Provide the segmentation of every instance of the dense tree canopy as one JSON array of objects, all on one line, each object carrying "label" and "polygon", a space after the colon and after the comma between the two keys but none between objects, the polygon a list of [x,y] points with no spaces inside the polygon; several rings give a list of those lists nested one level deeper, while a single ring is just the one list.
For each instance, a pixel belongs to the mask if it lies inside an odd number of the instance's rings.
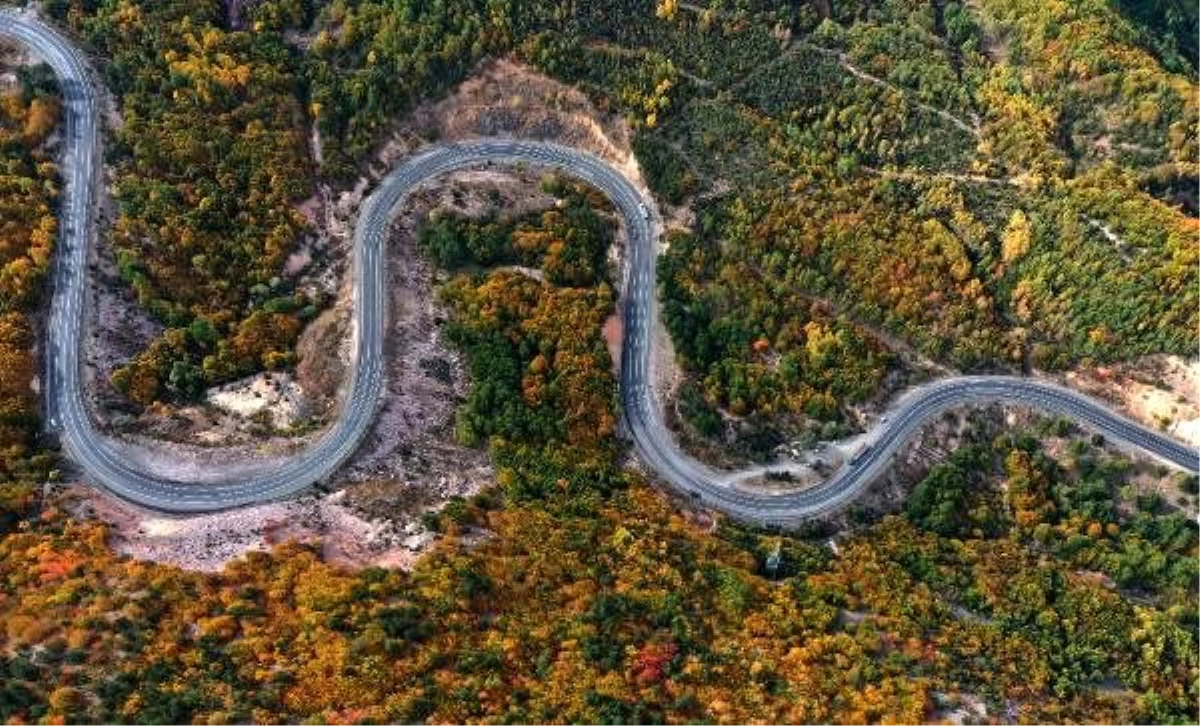
[{"label": "dense tree canopy", "polygon": [[165,333],[114,375],[113,383],[137,404],[194,398],[204,387],[262,369],[291,364],[304,301],[281,276],[283,263],[306,229],[295,204],[312,191],[298,63],[278,32],[227,31],[223,2],[136,2],[124,0],[99,4],[57,3],[55,7],[105,59],[106,83],[118,99],[122,120],[110,142],[118,215],[108,233],[120,273],[140,303],[168,327]]},{"label": "dense tree canopy", "polygon": [[[591,30],[611,40],[666,49],[682,80],[672,107],[639,135],[635,148],[654,189],[668,202],[691,202],[698,217],[693,234],[673,239],[659,270],[667,324],[706,404],[734,415],[805,408],[796,398],[781,405],[781,373],[766,349],[789,361],[783,346],[805,338],[785,333],[823,311],[843,340],[872,339],[871,327],[898,337],[934,359],[963,370],[1052,369],[1161,352],[1194,353],[1198,327],[1195,173],[1197,105],[1195,71],[1164,63],[1139,45],[1142,30],[1123,19],[1108,3],[930,3],[896,0],[884,3],[836,3],[795,10],[724,10],[674,6],[667,19],[597,25]],[[844,343],[833,367],[855,387],[807,413],[824,416],[874,390],[887,358]],[[709,42],[735,47],[726,57],[704,53]],[[803,370],[802,384],[824,390]],[[693,47],[676,49],[679,36]]]},{"label": "dense tree canopy", "polygon": [[[962,369],[1058,367],[1196,347],[1196,222],[1177,206],[1195,213],[1196,68],[1145,42],[1153,21],[1137,3],[1000,2],[742,3],[732,8],[622,0],[615,5],[271,0],[246,8],[245,29],[225,30],[221,3],[153,4],[114,0],[98,4],[53,3],[109,60],[107,73],[129,119],[117,136],[121,216],[113,230],[123,273],[139,296],[172,330],[117,375],[117,384],[138,401],[193,395],[204,386],[261,368],[288,365],[304,306],[279,276],[280,262],[304,228],[291,204],[308,192],[305,111],[320,133],[324,174],[349,178],[394,118],[459,81],[485,56],[512,52],[554,76],[576,84],[635,126],[634,148],[654,189],[672,203],[698,202],[697,240],[677,245],[666,257],[674,279],[664,291],[680,346],[699,335],[714,349],[686,359],[707,406],[733,413],[812,410],[818,420],[873,389],[887,363],[883,351],[867,355],[853,392],[809,374],[765,373],[761,340],[774,345],[781,322],[738,319],[734,299],[765,310],[787,290],[786,314],[806,326],[814,304],[847,359],[875,325]],[[1160,22],[1177,29],[1193,21],[1175,10]]]},{"label": "dense tree canopy", "polygon": [[[56,212],[59,179],[50,142],[58,124],[61,109],[57,89],[47,66],[17,67],[15,87],[0,87],[0,373],[0,500],[10,513],[20,511],[30,501],[31,485],[46,478],[52,462],[51,456],[38,448],[39,408],[35,389],[34,316],[49,265],[57,231]],[[11,516],[0,517],[0,532],[12,525]]]},{"label": "dense tree canopy", "polygon": [[[767,410],[830,419],[871,393],[892,362],[883,333],[959,367],[1057,366],[1196,348],[1196,221],[1186,213],[1195,153],[1195,79],[1106,2],[725,3],[707,7],[669,0],[558,4],[268,0],[250,7],[247,30],[228,30],[219,2],[50,2],[100,53],[126,122],[113,141],[120,213],[112,233],[125,279],[169,329],[118,376],[134,401],[195,396],[208,382],[288,363],[304,305],[278,271],[303,227],[292,206],[311,185],[302,130],[308,112],[326,140],[325,174],[349,175],[393,116],[454,83],[484,54],[512,51],[630,118],[646,177],[665,200],[695,203],[696,226],[672,240],[660,274],[666,317],[689,373],[697,419]],[[16,721],[213,722],[274,721],[923,722],[982,705],[989,720],[1195,722],[1197,718],[1197,529],[1154,467],[1136,467],[1054,421],[1028,431],[976,430],[917,484],[903,512],[829,539],[702,525],[618,465],[614,374],[598,330],[615,305],[604,253],[613,235],[608,213],[588,189],[560,186],[561,207],[522,219],[434,217],[422,231],[422,248],[453,275],[440,294],[452,313],[446,333],[464,351],[473,379],[456,427],[462,442],[490,447],[498,486],[429,518],[446,539],[411,572],[334,568],[310,545],[253,554],[211,575],[118,558],[102,525],[77,521],[11,485],[0,499],[0,718]],[[42,481],[49,461],[35,457],[31,310],[53,241],[56,179],[48,148],[58,104],[38,71],[0,102],[0,481]],[[284,34],[311,29],[313,52],[301,60]],[[1196,480],[1178,482],[1183,502],[1195,508]]]},{"label": "dense tree canopy", "polygon": [[[318,547],[294,545],[248,556],[217,574],[189,573],[114,556],[101,525],[74,522],[53,507],[42,510],[37,523],[0,538],[0,632],[6,633],[0,713],[5,719],[138,722],[328,721],[532,722],[919,722],[944,719],[953,708],[986,708],[986,720],[1190,723],[1197,717],[1195,522],[1157,509],[1094,512],[1088,488],[1121,486],[1128,464],[1076,445],[1073,454],[1052,458],[1028,435],[974,443],[950,460],[974,485],[964,495],[968,511],[990,509],[995,528],[944,538],[905,518],[889,517],[839,541],[836,552],[826,543],[723,526],[714,534],[675,512],[661,495],[636,482],[599,497],[556,497],[511,501],[499,510],[496,496],[481,497],[444,514],[446,540],[411,573],[370,568],[353,574],[321,562]],[[1025,515],[1047,494],[1058,503],[1036,524]],[[479,526],[494,534],[482,541],[459,538]],[[948,478],[935,472],[923,487],[942,488]]]},{"label": "dense tree canopy", "polygon": [[541,279],[507,269],[475,274],[458,273],[438,294],[454,312],[446,330],[447,337],[467,354],[473,387],[457,418],[457,437],[470,445],[488,443],[498,465],[497,482],[515,499],[561,496],[587,498],[623,485],[615,463],[616,392],[611,359],[600,332],[605,319],[614,313],[614,299],[605,257],[613,235],[607,200],[589,187],[550,178],[543,186],[561,199],[557,206],[523,219],[496,218],[477,219],[448,215],[437,216],[420,228],[420,246],[441,265],[455,269],[519,262],[539,270]]}]

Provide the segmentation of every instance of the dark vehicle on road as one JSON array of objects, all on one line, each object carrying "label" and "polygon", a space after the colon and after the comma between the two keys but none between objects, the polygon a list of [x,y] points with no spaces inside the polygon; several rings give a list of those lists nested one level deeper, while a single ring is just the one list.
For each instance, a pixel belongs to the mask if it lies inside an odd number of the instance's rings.
[{"label": "dark vehicle on road", "polygon": [[857,452],[850,460],[848,463],[851,467],[857,466],[871,450],[872,446],[868,444]]}]

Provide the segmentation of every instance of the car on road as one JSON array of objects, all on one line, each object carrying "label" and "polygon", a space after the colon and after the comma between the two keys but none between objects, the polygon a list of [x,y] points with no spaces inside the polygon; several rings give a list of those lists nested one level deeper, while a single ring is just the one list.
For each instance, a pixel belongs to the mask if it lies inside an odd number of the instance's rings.
[{"label": "car on road", "polygon": [[[354,363],[361,375],[353,376],[342,413],[326,436],[279,463],[267,459],[250,474],[241,470],[213,477],[194,488],[115,453],[89,423],[79,378],[73,367],[83,334],[77,305],[89,266],[86,256],[95,179],[80,163],[100,154],[97,93],[90,83],[84,52],[59,39],[51,29],[0,6],[0,36],[17,35],[47,58],[64,88],[65,116],[75,120],[72,142],[63,154],[64,198],[82,202],[64,207],[62,264],[56,265],[55,301],[64,312],[46,332],[55,381],[47,387],[50,426],[61,426],[64,443],[86,477],[137,503],[172,512],[210,511],[289,496],[334,473],[369,431],[382,387],[381,361],[383,345],[382,275],[355,274],[357,340]],[[627,418],[636,448],[669,484],[733,516],[765,524],[790,524],[839,506],[862,489],[867,469],[858,467],[872,450],[869,444],[854,454],[846,470],[814,488],[788,494],[765,494],[723,487],[724,475],[713,478],[670,443],[640,373],[621,388],[626,411],[645,413]],[[582,151],[536,142],[495,139],[477,141],[468,146],[447,145],[410,158],[382,180],[379,187],[365,202],[355,230],[354,260],[374,261],[381,253],[381,233],[390,222],[389,209],[375,205],[385,199],[389,208],[427,177],[480,163],[541,164],[591,179],[615,200],[633,199],[644,222],[653,218],[640,193],[617,171]],[[935,382],[897,411],[900,420],[927,419],[954,405],[999,399],[1067,414],[1192,471],[1200,469],[1196,450],[1105,409],[1101,403],[1050,383],[1009,376],[968,376]],[[632,294],[629,310],[641,324],[624,329],[631,361],[640,364],[632,370],[644,371],[650,358],[646,321],[652,321],[651,295]],[[651,224],[630,225],[629,247],[652,263],[631,279],[641,292],[652,291],[656,246]],[[878,439],[882,460],[897,450],[902,433]],[[363,269],[379,272],[378,264]]]},{"label": "car on road", "polygon": [[849,466],[853,467],[858,465],[863,459],[872,449],[872,445],[868,444],[858,451],[849,461]]}]

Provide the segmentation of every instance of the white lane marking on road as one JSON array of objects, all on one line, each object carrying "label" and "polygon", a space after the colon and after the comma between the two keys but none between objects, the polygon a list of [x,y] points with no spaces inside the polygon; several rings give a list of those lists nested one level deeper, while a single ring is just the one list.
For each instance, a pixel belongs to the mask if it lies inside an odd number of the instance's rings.
[{"label": "white lane marking on road", "polygon": [[[353,268],[355,311],[354,351],[361,365],[352,368],[350,392],[341,419],[311,447],[280,465],[264,464],[262,474],[198,486],[196,482],[178,482],[138,470],[113,452],[92,428],[82,401],[76,357],[65,353],[78,343],[91,206],[94,156],[96,106],[88,70],[74,49],[47,27],[0,8],[0,33],[12,34],[44,54],[69,90],[66,161],[73,166],[64,195],[66,215],[62,240],[70,249],[56,269],[64,282],[53,303],[50,349],[63,383],[52,408],[60,410],[64,442],[94,478],[120,494],[149,506],[181,512],[221,508],[288,495],[328,476],[352,452],[370,424],[382,379],[380,324],[383,229],[389,222],[391,211],[407,192],[431,177],[490,158],[506,163],[540,162],[574,173],[605,191],[623,212],[630,238],[631,323],[626,335],[635,363],[624,390],[637,415],[630,432],[640,454],[674,486],[703,490],[705,502],[747,519],[788,523],[847,502],[870,478],[844,470],[813,490],[779,497],[728,490],[713,493],[724,478],[680,454],[666,433],[645,377],[649,358],[648,334],[654,319],[652,296],[656,241],[652,226],[638,216],[640,196],[624,178],[600,161],[575,150],[530,142],[490,141],[434,147],[415,155],[393,172],[365,202],[356,231]],[[968,400],[1012,400],[1066,413],[1161,456],[1169,455],[1193,470],[1195,453],[1182,445],[1113,415],[1098,404],[1072,393],[1019,379],[972,379],[944,381],[909,395],[891,425],[877,435],[894,447],[931,415]],[[869,468],[883,467],[884,452],[880,451]]]}]

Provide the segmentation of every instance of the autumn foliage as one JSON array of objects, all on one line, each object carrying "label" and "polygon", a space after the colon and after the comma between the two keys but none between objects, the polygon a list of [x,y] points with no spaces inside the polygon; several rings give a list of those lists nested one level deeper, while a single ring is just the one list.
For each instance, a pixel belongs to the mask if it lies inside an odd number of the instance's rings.
[{"label": "autumn foliage", "polygon": [[[943,363],[969,370],[1056,366],[1196,348],[1196,225],[1186,208],[1195,155],[1195,80],[1141,46],[1138,30],[1102,0],[776,4],[403,2],[251,3],[247,30],[227,30],[219,3],[47,2],[99,51],[126,118],[113,143],[121,215],[112,229],[125,279],[168,328],[117,380],[135,402],[192,396],[210,382],[287,363],[308,302],[275,277],[302,227],[290,205],[308,189],[300,96],[327,141],[326,173],[349,176],[393,116],[462,77],[480,56],[509,49],[631,119],[646,177],[665,200],[694,202],[694,230],[672,239],[661,272],[664,312],[688,371],[695,419],[787,414],[834,424],[898,365],[885,339],[893,335]],[[560,207],[521,219],[435,217],[422,232],[423,249],[448,271],[446,335],[464,352],[473,382],[456,424],[460,441],[490,449],[498,486],[429,518],[444,540],[411,571],[338,569],[301,544],[248,555],[217,574],[191,573],[115,555],[103,525],[71,519],[51,500],[32,518],[29,488],[5,489],[0,554],[0,719],[18,722],[928,722],[964,717],[990,721],[1196,722],[1197,718],[1197,537],[1194,478],[1166,502],[1171,476],[1112,455],[1060,422],[1004,433],[975,431],[916,484],[902,512],[837,534],[761,532],[685,513],[620,465],[614,376],[598,330],[615,305],[604,253],[613,238],[608,212],[587,188],[560,186]],[[0,103],[0,303],[0,479],[42,480],[46,463],[30,458],[35,422],[29,312],[53,240],[54,173],[45,143],[55,107],[51,94],[24,91]],[[298,65],[283,31],[304,35],[312,22],[311,56]]]},{"label": "autumn foliage", "polygon": [[609,352],[600,334],[605,319],[616,311],[605,256],[613,236],[611,212],[595,190],[550,177],[544,187],[561,198],[556,208],[515,220],[436,216],[420,230],[420,246],[440,263],[453,269],[515,261],[539,270],[541,279],[506,268],[482,274],[456,274],[438,293],[453,313],[445,335],[467,353],[473,386],[458,416],[456,432],[460,442],[489,445],[499,465],[498,481],[513,497],[587,496],[619,486],[622,478],[615,468],[616,386]]},{"label": "autumn foliage", "polygon": [[[1070,497],[1100,470],[1126,465],[1083,450],[1054,461],[1028,441],[1005,440],[986,459],[960,458],[982,495],[1006,524],[989,536],[943,537],[893,516],[838,540],[836,554],[823,539],[807,540],[723,526],[715,534],[674,510],[662,495],[638,482],[599,498],[543,499],[499,506],[494,496],[473,501],[470,525],[490,536],[460,540],[454,531],[410,573],[378,569],[350,572],[324,564],[315,547],[291,545],[236,561],[219,574],[192,573],[118,557],[108,548],[103,526],[70,520],[53,508],[34,525],[0,539],[0,632],[4,640],[0,717],[25,720],[192,722],[290,721],[391,722],[924,722],[942,719],[955,708],[983,707],[991,720],[1120,722],[1189,720],[1196,718],[1195,525],[1178,530],[1174,543],[1162,538],[1175,515],[1164,513],[1116,516],[1168,563],[1190,562],[1190,577],[1111,582],[1070,539],[1074,504],[1050,517],[1055,532],[1039,541],[1011,521],[1010,505],[993,494],[1011,466],[992,459],[1019,449],[1050,470],[1056,496]],[[779,548],[782,566],[773,574],[764,573],[765,554]],[[1104,538],[1087,547],[1120,553],[1129,547]]]},{"label": "autumn foliage", "polygon": [[[36,448],[40,421],[38,401],[34,385],[35,372],[33,315],[41,298],[42,284],[48,271],[57,229],[55,216],[59,182],[50,141],[60,116],[60,105],[52,74],[43,66],[16,69],[18,82],[15,87],[0,89],[0,373],[0,499],[10,511],[21,511],[30,498],[28,484],[46,476],[51,458]],[[0,519],[0,530],[12,524],[7,516]]]},{"label": "autumn foliage", "polygon": [[113,375],[113,384],[137,405],[194,399],[207,386],[258,371],[291,365],[305,307],[314,302],[292,289],[292,282],[283,275],[284,262],[308,229],[295,204],[310,193],[310,169],[303,131],[304,115],[297,91],[300,84],[290,53],[277,34],[227,30],[224,4],[217,2],[119,2],[85,10],[81,4],[56,3],[53,8],[106,60],[106,84],[116,97],[123,120],[110,142],[118,214],[107,232],[120,274],[138,302],[167,327],[164,333]]}]

